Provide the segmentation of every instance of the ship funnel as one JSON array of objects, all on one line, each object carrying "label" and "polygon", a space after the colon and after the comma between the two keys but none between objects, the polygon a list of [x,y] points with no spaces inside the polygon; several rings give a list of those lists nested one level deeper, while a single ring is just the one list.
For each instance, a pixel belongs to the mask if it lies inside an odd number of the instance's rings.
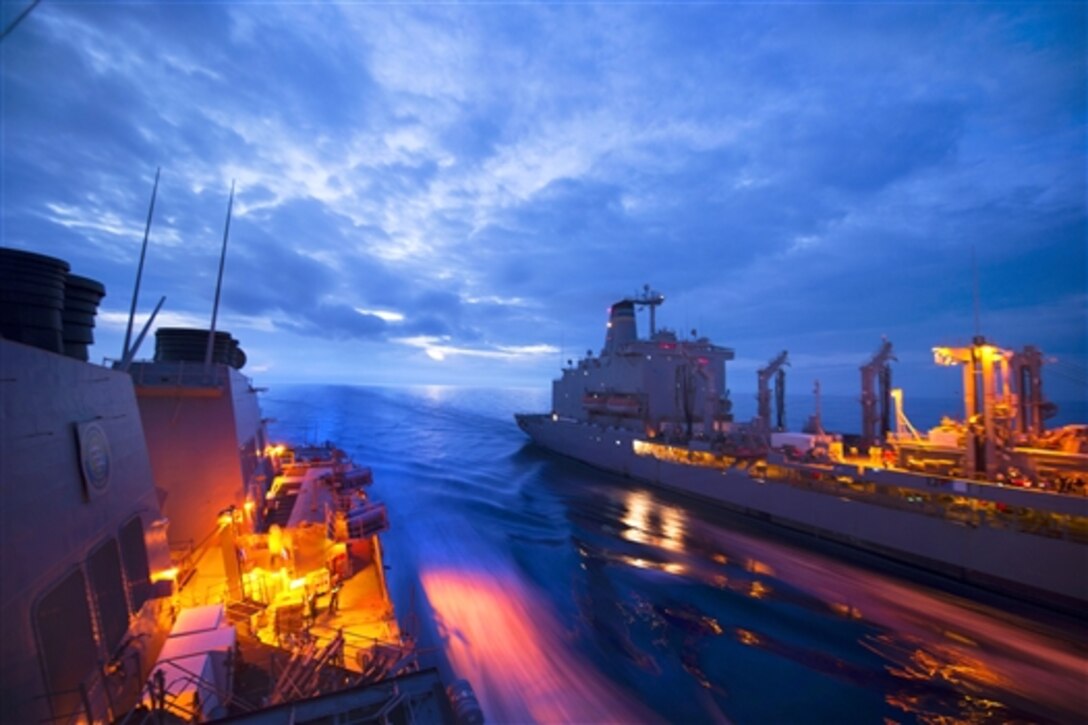
[{"label": "ship funnel", "polygon": [[637,341],[637,331],[634,301],[625,300],[612,304],[604,348],[602,355],[608,355],[616,353],[629,343]]},{"label": "ship funnel", "polygon": [[[204,362],[209,334],[209,330],[201,328],[160,328],[156,331],[155,362]],[[212,362],[228,365],[236,369],[241,369],[246,364],[246,356],[229,332],[218,331],[214,332],[214,344],[212,352]]]},{"label": "ship funnel", "polygon": [[70,274],[66,277],[64,305],[62,313],[62,331],[64,352],[66,356],[85,361],[89,360],[88,346],[94,343],[93,329],[95,324],[94,320],[100,302],[106,293],[105,287],[97,280]]},{"label": "ship funnel", "polygon": [[56,258],[4,247],[0,252],[0,336],[21,343],[84,361],[89,360],[87,346],[93,343],[94,320],[100,300],[105,294],[105,286],[94,280],[70,274],[68,263]]}]

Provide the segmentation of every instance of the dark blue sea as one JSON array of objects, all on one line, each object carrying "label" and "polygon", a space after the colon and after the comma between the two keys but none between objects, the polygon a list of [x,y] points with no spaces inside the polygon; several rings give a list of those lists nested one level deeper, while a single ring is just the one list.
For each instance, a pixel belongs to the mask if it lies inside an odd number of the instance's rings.
[{"label": "dark blue sea", "polygon": [[[295,443],[333,441],[376,474],[372,494],[388,504],[392,528],[383,537],[390,584],[402,625],[417,635],[425,660],[471,682],[489,722],[655,722],[824,723],[1081,722],[1088,711],[1088,637],[1086,623],[966,589],[757,525],[543,452],[529,444],[513,421],[513,412],[548,410],[548,391],[434,387],[388,388],[288,386],[273,388],[262,400],[274,439]],[[827,398],[822,404],[825,428],[856,431],[856,400]],[[934,425],[942,414],[960,415],[956,406],[930,400],[911,417],[917,427]],[[798,425],[811,412],[812,400],[791,401],[791,424]],[[738,418],[752,413],[738,405]]]}]

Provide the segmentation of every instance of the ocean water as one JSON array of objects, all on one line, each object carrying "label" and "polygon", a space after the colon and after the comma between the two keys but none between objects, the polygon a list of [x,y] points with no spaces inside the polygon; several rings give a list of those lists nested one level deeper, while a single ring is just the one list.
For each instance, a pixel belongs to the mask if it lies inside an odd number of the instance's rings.
[{"label": "ocean water", "polygon": [[[839,556],[800,537],[785,535],[541,451],[530,444],[513,422],[513,412],[547,410],[547,391],[434,387],[388,388],[286,386],[273,388],[262,401],[274,438],[296,443],[332,440],[375,474],[374,497],[388,504],[392,529],[383,537],[389,581],[402,624],[417,637],[424,660],[471,682],[489,722],[1080,722],[1088,708],[1088,628],[1084,622],[986,596],[868,559]],[[855,402],[826,400],[824,425],[854,431]],[[915,420],[919,427],[936,423],[943,411],[936,404]]]}]

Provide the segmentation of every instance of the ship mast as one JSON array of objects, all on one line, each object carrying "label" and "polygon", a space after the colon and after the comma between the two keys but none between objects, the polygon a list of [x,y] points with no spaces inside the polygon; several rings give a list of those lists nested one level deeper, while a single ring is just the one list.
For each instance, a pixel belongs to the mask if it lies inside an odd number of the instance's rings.
[{"label": "ship mast", "polygon": [[228,204],[228,208],[224,232],[213,310],[204,362],[205,374],[209,372],[211,365],[214,347],[217,317],[228,240],[235,187],[233,179]]},{"label": "ship mast", "polygon": [[639,307],[648,307],[650,312],[650,331],[649,338],[652,339],[656,333],[656,307],[660,305],[665,301],[665,297],[661,294],[651,289],[649,284],[645,284],[643,288],[642,294],[631,299]]},{"label": "ship mast", "polygon": [[149,207],[135,284],[121,357],[122,361],[129,361],[134,355],[134,351],[130,350],[130,346],[135,315],[149,237],[161,171],[161,166],[157,170]]}]

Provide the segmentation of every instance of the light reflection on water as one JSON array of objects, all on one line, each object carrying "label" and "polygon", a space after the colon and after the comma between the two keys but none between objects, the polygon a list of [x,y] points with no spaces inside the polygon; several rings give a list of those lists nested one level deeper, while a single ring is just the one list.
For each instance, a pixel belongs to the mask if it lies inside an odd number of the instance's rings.
[{"label": "light reflection on water", "polygon": [[472,682],[484,710],[492,722],[599,722],[607,720],[631,722],[647,719],[650,715],[569,647],[570,635],[538,597],[526,591],[518,580],[504,580],[489,572],[469,572],[461,570],[425,570],[421,572],[422,587],[434,611],[443,645],[454,672]]},{"label": "light reflection on water", "polygon": [[292,388],[265,403],[265,412],[277,419],[274,432],[289,439],[336,440],[358,461],[375,469],[374,494],[388,503],[393,528],[386,536],[386,563],[390,566],[399,615],[412,606],[414,586],[439,620],[433,642],[457,676],[469,678],[491,722],[736,720],[740,722],[889,721],[903,722],[1076,721],[1086,710],[1084,627],[1004,611],[808,550],[805,540],[787,543],[686,503],[527,447],[510,414],[547,407],[543,394],[450,389],[383,390],[342,388]]},{"label": "light reflection on water", "polygon": [[646,490],[634,490],[623,494],[624,504],[626,509],[621,522],[627,527],[620,533],[623,538],[634,543],[649,544],[670,551],[683,552],[685,525],[685,512],[677,507],[665,505],[655,501]]}]

